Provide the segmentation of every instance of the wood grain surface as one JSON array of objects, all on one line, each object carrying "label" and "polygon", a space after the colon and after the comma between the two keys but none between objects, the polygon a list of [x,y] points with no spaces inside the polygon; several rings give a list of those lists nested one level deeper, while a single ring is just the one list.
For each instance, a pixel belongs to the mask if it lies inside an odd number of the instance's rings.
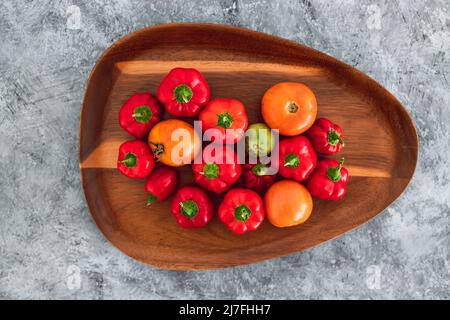
[{"label": "wood grain surface", "polygon": [[[413,176],[418,154],[418,139],[412,120],[398,100],[372,79],[353,68],[325,54],[290,41],[249,30],[226,26],[206,24],[169,24],[142,29],[119,40],[103,54],[93,69],[88,82],[81,111],[79,158],[83,186],[87,202],[94,221],[108,240],[125,253],[138,260],[161,268],[174,269],[205,269],[229,267],[281,256],[307,249],[336,237],[368,221],[382,211],[400,195]],[[121,175],[116,169],[118,145],[130,137],[118,125],[118,111],[125,100],[135,92],[149,91],[155,94],[158,84],[168,71],[176,66],[196,68],[202,72],[210,85],[212,97],[228,97],[240,99],[246,106],[250,123],[261,121],[260,102],[263,93],[271,86],[282,81],[303,82],[315,92],[318,102],[318,116],[329,117],[343,127],[347,145],[336,158],[344,156],[350,175],[347,195],[343,200],[335,202],[315,201],[312,217],[304,224],[296,227],[278,229],[265,221],[258,230],[240,236],[234,235],[215,217],[205,229],[187,230],[179,227],[169,211],[170,200],[145,208],[144,180],[131,180]],[[192,183],[192,174],[189,166],[181,168],[182,184]]]}]

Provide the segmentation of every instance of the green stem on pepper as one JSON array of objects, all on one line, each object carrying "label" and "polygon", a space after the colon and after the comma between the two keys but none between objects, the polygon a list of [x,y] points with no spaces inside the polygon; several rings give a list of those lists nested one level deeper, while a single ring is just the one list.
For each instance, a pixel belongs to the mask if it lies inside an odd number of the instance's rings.
[{"label": "green stem on pepper", "polygon": [[266,165],[259,163],[252,168],[253,173],[257,176],[262,176],[267,175],[268,171],[268,167]]},{"label": "green stem on pepper", "polygon": [[151,193],[148,194],[147,206],[149,206],[154,202],[159,199],[157,198],[159,197],[157,197]]},{"label": "green stem on pepper", "polygon": [[193,93],[192,89],[186,85],[184,84],[182,84],[174,88],[174,95],[177,102],[182,103],[187,103],[192,99]]},{"label": "green stem on pepper", "polygon": [[186,201],[180,202],[181,209],[181,213],[191,219],[198,213],[199,209],[196,203],[192,200],[188,200]]},{"label": "green stem on pepper", "polygon": [[209,163],[204,165],[202,174],[206,176],[206,178],[210,179],[211,180],[217,178],[219,175],[219,167],[217,164],[213,163]]},{"label": "green stem on pepper", "polygon": [[218,121],[217,125],[225,129],[228,129],[232,124],[234,120],[230,113],[228,112],[224,112],[218,115]]},{"label": "green stem on pepper", "polygon": [[339,163],[338,167],[334,168],[333,167],[329,167],[327,170],[327,177],[334,182],[336,182],[340,180],[341,178],[341,170],[343,166],[344,162],[344,158],[342,158]]},{"label": "green stem on pepper", "polygon": [[237,220],[244,222],[248,220],[251,214],[251,211],[248,206],[244,205],[241,205],[236,207],[234,213]]},{"label": "green stem on pepper", "polygon": [[151,119],[153,114],[152,113],[151,109],[147,105],[143,105],[135,108],[133,113],[132,116],[137,122],[142,123],[146,123]]},{"label": "green stem on pepper", "polygon": [[338,132],[332,129],[328,132],[327,139],[327,141],[329,144],[334,146],[338,144],[336,143],[341,143],[342,146],[344,146],[344,140],[343,140]]},{"label": "green stem on pepper", "polygon": [[119,161],[119,162],[124,164],[127,168],[133,167],[135,166],[137,162],[137,158],[135,154],[131,153],[127,153],[124,158],[124,159]]},{"label": "green stem on pepper", "polygon": [[293,168],[298,168],[300,164],[300,160],[298,156],[299,155],[293,154],[288,154],[285,158],[285,162],[284,166],[286,167]]}]

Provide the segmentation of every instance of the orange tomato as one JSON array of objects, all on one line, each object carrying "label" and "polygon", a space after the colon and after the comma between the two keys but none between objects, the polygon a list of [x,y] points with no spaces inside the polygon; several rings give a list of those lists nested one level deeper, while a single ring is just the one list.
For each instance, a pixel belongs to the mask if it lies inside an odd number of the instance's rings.
[{"label": "orange tomato", "polygon": [[275,85],[267,90],[262,99],[262,115],[267,125],[273,129],[279,129],[280,134],[288,136],[294,136],[302,133],[309,129],[313,124],[317,115],[317,102],[314,93],[306,85],[299,83],[287,82],[283,82]]},{"label": "orange tomato", "polygon": [[290,180],[281,180],[281,181],[274,183],[268,190],[265,195],[264,200],[267,217],[271,224],[277,227],[287,227],[297,225],[305,222],[310,216],[312,212],[313,206],[312,198],[308,190],[304,186],[297,182]]},{"label": "orange tomato", "polygon": [[194,158],[200,149],[200,138],[191,125],[184,121],[176,119],[169,119],[157,123],[151,130],[148,137],[148,142],[156,158],[164,164],[176,167],[191,163]]}]

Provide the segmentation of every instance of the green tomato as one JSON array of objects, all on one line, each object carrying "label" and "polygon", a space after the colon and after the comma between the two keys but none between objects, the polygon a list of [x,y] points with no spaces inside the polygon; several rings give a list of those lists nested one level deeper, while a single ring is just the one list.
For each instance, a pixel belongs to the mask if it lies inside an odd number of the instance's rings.
[{"label": "green tomato", "polygon": [[262,155],[269,155],[272,150],[274,146],[275,140],[269,127],[263,123],[256,123],[249,126],[246,133],[246,148],[247,152],[257,156]]}]

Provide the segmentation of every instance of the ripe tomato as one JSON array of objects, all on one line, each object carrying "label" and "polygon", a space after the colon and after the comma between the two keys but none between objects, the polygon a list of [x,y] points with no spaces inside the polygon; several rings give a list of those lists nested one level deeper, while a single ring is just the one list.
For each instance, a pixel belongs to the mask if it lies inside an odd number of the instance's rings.
[{"label": "ripe tomato", "polygon": [[280,134],[288,136],[294,136],[302,133],[309,129],[313,124],[317,115],[317,102],[314,93],[305,85],[300,83],[285,82],[274,85],[267,90],[262,99],[262,113],[264,120],[271,129],[279,129]]},{"label": "ripe tomato", "polygon": [[287,227],[297,225],[305,222],[310,217],[313,207],[312,197],[307,189],[299,183],[291,180],[281,180],[281,181],[274,183],[268,190],[265,195],[264,200],[267,217],[271,224],[277,227]]},{"label": "ripe tomato", "polygon": [[148,137],[148,142],[156,158],[164,164],[176,167],[191,163],[198,152],[200,148],[200,138],[191,125],[184,121],[176,119],[170,119],[159,122],[152,128]]}]

